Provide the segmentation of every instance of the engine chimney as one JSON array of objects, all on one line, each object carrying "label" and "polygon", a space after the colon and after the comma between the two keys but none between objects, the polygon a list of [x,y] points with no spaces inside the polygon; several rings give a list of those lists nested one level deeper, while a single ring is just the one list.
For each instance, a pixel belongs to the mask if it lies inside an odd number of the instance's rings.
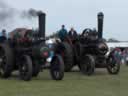
[{"label": "engine chimney", "polygon": [[38,12],[39,20],[39,37],[45,38],[45,25],[46,21],[45,23],[46,15],[46,14],[40,11]]},{"label": "engine chimney", "polygon": [[104,14],[101,12],[99,12],[98,15],[98,38],[101,39],[103,38],[103,26]]}]

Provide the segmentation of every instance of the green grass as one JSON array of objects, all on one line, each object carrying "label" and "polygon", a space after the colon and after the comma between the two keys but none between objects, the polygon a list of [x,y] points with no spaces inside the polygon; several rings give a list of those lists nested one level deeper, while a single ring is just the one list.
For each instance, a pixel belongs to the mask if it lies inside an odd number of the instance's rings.
[{"label": "green grass", "polygon": [[122,66],[121,71],[119,75],[109,75],[105,69],[105,71],[97,69],[95,75],[94,75],[90,77],[82,75],[80,72],[76,72],[66,73],[65,74],[64,80],[60,81],[57,81],[51,80],[49,73],[46,71],[39,74],[41,75],[36,78],[33,78],[32,81],[28,82],[20,81],[22,80],[17,80],[17,77],[9,78],[11,79],[5,80],[1,79],[0,82],[0,96],[128,96],[128,67],[124,66]]}]

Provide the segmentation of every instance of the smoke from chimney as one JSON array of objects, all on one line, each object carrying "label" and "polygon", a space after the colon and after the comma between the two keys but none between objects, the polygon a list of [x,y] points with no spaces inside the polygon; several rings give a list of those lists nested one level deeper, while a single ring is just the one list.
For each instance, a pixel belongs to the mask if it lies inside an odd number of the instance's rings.
[{"label": "smoke from chimney", "polygon": [[34,10],[36,9],[31,8],[30,9],[26,11],[27,10],[21,11],[21,17],[24,18],[25,18],[29,19],[34,18],[38,16],[38,11]]},{"label": "smoke from chimney", "polygon": [[6,21],[8,19],[12,19],[13,18],[14,20],[14,17],[19,15],[20,18],[30,19],[36,17],[38,13],[35,9],[31,8],[28,10],[18,10],[9,5],[5,2],[1,0],[0,1],[0,21]]},{"label": "smoke from chimney", "polygon": [[12,19],[16,16],[14,15],[16,10],[8,5],[8,4],[1,0],[0,1],[0,23],[4,23],[8,21],[10,19]]},{"label": "smoke from chimney", "polygon": [[[38,13],[36,10],[31,8],[27,10],[19,10],[10,5],[6,2],[4,1],[6,0],[0,0],[0,30],[4,28],[11,30],[9,29],[13,30],[11,29],[15,27],[14,26],[20,27],[22,26],[18,26],[17,23],[19,21],[33,22],[32,21],[32,19],[37,17]],[[24,26],[24,22],[23,24],[20,24]],[[27,25],[30,26],[32,25]]]}]

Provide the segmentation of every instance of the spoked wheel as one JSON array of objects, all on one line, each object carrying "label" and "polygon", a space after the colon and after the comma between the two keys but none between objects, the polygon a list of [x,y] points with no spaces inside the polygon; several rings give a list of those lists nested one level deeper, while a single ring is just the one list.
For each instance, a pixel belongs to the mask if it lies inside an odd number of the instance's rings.
[{"label": "spoked wheel", "polygon": [[1,77],[6,78],[10,77],[11,73],[13,70],[14,61],[14,57],[11,49],[7,44],[0,44],[0,73]]},{"label": "spoked wheel", "polygon": [[53,57],[53,59],[51,63],[50,72],[53,80],[62,80],[64,76],[64,63],[62,57],[58,55],[57,55]]},{"label": "spoked wheel", "polygon": [[107,69],[110,74],[118,74],[120,70],[120,62],[118,62],[118,60],[112,55],[110,56],[109,56],[108,60],[108,64]]},{"label": "spoked wheel", "polygon": [[76,63],[81,71],[80,61],[79,63],[82,51],[82,45],[80,43],[76,43],[74,49],[74,50],[75,57],[74,62],[75,60],[74,65],[76,65]]},{"label": "spoked wheel", "polygon": [[25,55],[23,55],[20,60],[21,64],[20,62],[19,66],[20,78],[23,80],[27,81],[31,80],[32,76],[32,61],[30,57],[31,56]]},{"label": "spoked wheel", "polygon": [[32,75],[33,77],[37,77],[41,69],[41,65],[37,62],[39,61],[33,60],[33,66]]},{"label": "spoked wheel", "polygon": [[81,72],[86,75],[92,75],[94,73],[95,69],[95,61],[94,57],[90,55],[88,55],[84,56],[84,58],[82,60],[81,65],[80,63]]},{"label": "spoked wheel", "polygon": [[128,61],[126,61],[126,65],[128,66]]},{"label": "spoked wheel", "polygon": [[65,71],[66,72],[70,72],[73,66],[74,66],[73,63],[74,63],[73,60],[73,52],[72,48],[68,43],[64,42],[63,41],[64,51],[63,50],[62,55],[64,59],[65,69],[64,67]]}]

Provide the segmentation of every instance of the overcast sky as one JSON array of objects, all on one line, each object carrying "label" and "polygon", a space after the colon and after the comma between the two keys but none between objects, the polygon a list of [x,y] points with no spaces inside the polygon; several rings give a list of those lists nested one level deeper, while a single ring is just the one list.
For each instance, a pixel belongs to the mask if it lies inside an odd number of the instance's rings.
[{"label": "overcast sky", "polygon": [[[2,0],[5,2],[9,5],[20,10],[26,10],[30,8],[34,8],[35,9],[44,11],[47,15],[47,24],[46,26],[47,34],[52,34],[50,33],[55,32],[61,28],[59,27],[63,24],[65,24],[68,30],[73,26],[78,32],[82,32],[85,28],[93,28],[97,27],[97,13],[101,11],[103,12],[105,16],[104,25],[104,37],[107,38],[113,37],[114,38],[121,40],[128,40],[128,0]],[[33,27],[37,27],[37,20],[34,20],[30,22],[27,21],[17,20],[13,22],[13,24],[10,24],[11,28],[10,29],[16,27],[24,27],[29,26],[30,28]]]}]

